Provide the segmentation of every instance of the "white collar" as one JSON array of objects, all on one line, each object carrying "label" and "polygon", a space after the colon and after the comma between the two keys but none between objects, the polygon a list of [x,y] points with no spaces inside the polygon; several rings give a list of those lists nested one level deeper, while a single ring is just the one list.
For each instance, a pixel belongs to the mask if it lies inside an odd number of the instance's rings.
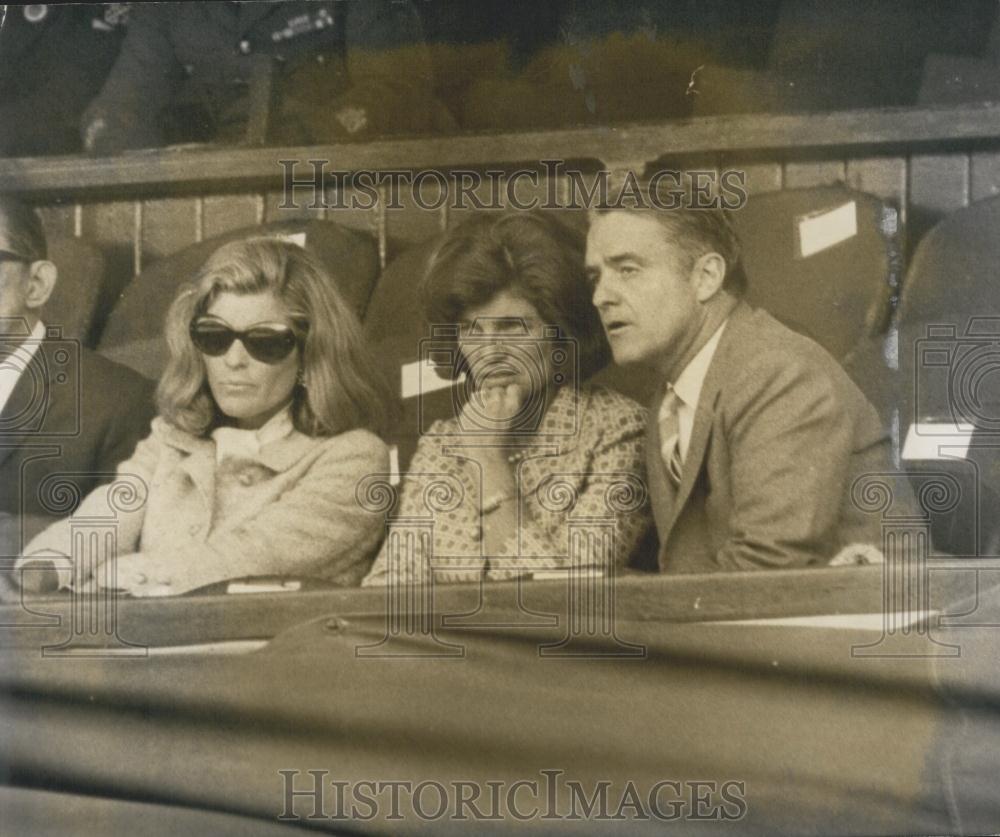
[{"label": "white collar", "polygon": [[258,430],[248,430],[232,427],[219,427],[212,431],[212,437],[216,445],[216,461],[220,462],[226,457],[246,459],[258,459],[261,448],[270,443],[286,438],[294,432],[294,426],[291,414],[291,407],[287,406],[272,417]]},{"label": "white collar", "polygon": [[[21,377],[30,364],[46,334],[46,327],[40,319],[35,325],[30,334],[25,336],[20,344],[9,353],[0,358],[0,412],[5,408]],[[5,335],[5,342],[14,340],[14,335]]]},{"label": "white collar", "polygon": [[[25,359],[29,359],[34,356],[38,349],[39,344],[46,336],[46,326],[40,318],[36,322],[30,333],[26,335],[22,338],[22,343],[16,348],[12,354],[16,353],[19,358]],[[16,334],[0,334],[6,342],[16,339]]]},{"label": "white collar", "polygon": [[673,389],[682,403],[693,409],[697,407],[703,385],[713,358],[728,320],[725,320],[680,374],[673,385]]}]

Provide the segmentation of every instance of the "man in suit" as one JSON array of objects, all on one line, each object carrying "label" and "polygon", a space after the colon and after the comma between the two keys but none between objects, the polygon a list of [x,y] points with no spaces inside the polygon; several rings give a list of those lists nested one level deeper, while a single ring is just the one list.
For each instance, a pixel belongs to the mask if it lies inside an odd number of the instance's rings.
[{"label": "man in suit", "polygon": [[100,357],[72,340],[63,338],[57,323],[42,323],[39,313],[58,281],[58,267],[48,260],[43,228],[35,211],[10,196],[0,196],[0,557],[16,556],[25,542],[50,523],[73,512],[80,501],[92,488],[113,478],[116,465],[131,454],[137,442],[148,434],[154,408],[152,383],[131,370]]},{"label": "man in suit", "polygon": [[857,475],[891,471],[889,441],[872,406],[829,354],[814,342],[786,328],[762,310],[752,309],[742,298],[746,282],[738,241],[722,210],[649,208],[598,210],[589,233],[586,260],[594,298],[617,363],[644,362],[658,369],[664,380],[650,412],[647,445],[649,487],[660,541],[659,570],[672,573],[787,568],[826,564],[848,545],[872,553],[881,545],[880,521],[852,503],[851,488]]}]

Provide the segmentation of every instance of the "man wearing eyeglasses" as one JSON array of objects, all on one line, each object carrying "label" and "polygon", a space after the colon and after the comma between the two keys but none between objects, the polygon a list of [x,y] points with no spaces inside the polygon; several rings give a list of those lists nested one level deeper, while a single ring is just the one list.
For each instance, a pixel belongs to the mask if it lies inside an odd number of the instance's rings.
[{"label": "man wearing eyeglasses", "polygon": [[80,499],[101,483],[112,481],[117,464],[131,454],[137,442],[147,434],[154,413],[153,384],[133,371],[105,359],[62,336],[58,323],[43,322],[39,314],[58,282],[58,267],[48,259],[45,235],[37,213],[13,197],[0,195],[0,560],[18,555],[22,544],[55,519],[72,513]]}]

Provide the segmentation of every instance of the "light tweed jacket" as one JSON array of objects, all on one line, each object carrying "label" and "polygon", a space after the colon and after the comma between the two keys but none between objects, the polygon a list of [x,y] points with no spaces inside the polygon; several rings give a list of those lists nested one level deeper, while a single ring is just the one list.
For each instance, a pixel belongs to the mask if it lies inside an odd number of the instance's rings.
[{"label": "light tweed jacket", "polygon": [[[117,585],[138,594],[179,593],[217,581],[251,575],[317,575],[345,584],[357,584],[367,569],[385,524],[382,516],[363,509],[356,500],[356,484],[372,474],[386,472],[389,454],[384,443],[369,431],[357,429],[328,438],[315,438],[296,432],[263,446],[257,459],[225,459],[217,466],[215,441],[196,438],[157,418],[152,422],[152,432],[119,467],[117,482],[90,493],[73,516],[44,530],[24,549],[26,558],[41,551],[72,555],[75,527],[78,554],[81,531],[112,531],[117,538]],[[91,540],[96,576],[106,573],[106,560],[116,547],[104,537]],[[86,581],[89,570],[78,566],[78,581]]]},{"label": "light tweed jacket", "polygon": [[[481,471],[475,455],[477,435],[462,433],[456,420],[437,421],[421,439],[401,487],[399,506],[393,515],[400,529],[429,520],[433,525],[433,565],[435,582],[475,581],[484,576],[499,580],[537,571],[567,568],[569,560],[571,523],[612,528],[615,565],[627,565],[636,549],[653,525],[645,488],[644,443],[646,410],[631,399],[602,387],[583,386],[578,393],[568,386],[558,392],[543,417],[532,443],[538,445],[537,454],[520,461],[517,471],[519,523],[497,555],[486,555],[482,527],[490,525],[490,516],[484,506]],[[364,585],[385,583],[391,570],[402,583],[426,581],[426,564],[409,554],[389,557],[393,526]]]}]

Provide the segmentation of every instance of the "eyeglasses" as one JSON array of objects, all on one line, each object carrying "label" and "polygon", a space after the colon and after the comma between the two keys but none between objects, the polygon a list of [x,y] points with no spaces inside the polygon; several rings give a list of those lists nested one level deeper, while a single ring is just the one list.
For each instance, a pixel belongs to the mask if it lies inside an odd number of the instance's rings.
[{"label": "eyeglasses", "polygon": [[9,250],[0,249],[0,263],[7,262],[14,262],[29,263],[33,260]]},{"label": "eyeglasses", "polygon": [[192,321],[189,331],[193,343],[202,354],[213,357],[222,356],[227,352],[235,340],[240,340],[250,357],[260,362],[268,364],[276,364],[287,358],[297,345],[298,339],[292,328],[282,325],[259,324],[242,331],[234,330],[222,321],[210,318],[199,318]]}]

